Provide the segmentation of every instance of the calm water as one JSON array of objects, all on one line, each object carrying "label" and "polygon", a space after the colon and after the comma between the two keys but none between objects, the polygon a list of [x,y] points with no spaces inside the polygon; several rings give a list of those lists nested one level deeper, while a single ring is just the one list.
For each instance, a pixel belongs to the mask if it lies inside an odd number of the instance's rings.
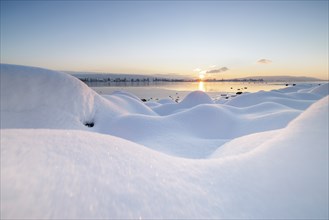
[{"label": "calm water", "polygon": [[225,94],[229,96],[235,95],[237,91],[238,92],[257,92],[261,90],[268,91],[282,88],[286,87],[286,83],[247,82],[172,82],[160,82],[152,83],[154,82],[146,83],[148,82],[133,83],[129,82],[125,83],[111,83],[93,82],[87,84],[100,94],[105,95],[110,94],[115,91],[122,90],[127,91],[136,95],[141,98],[150,99],[158,99],[171,97],[176,99],[177,97],[180,99],[184,98],[186,95],[192,91],[198,90],[203,91],[209,94],[212,98],[217,99]]},{"label": "calm water", "polygon": [[170,90],[177,91],[191,91],[200,90],[206,92],[233,92],[236,90],[244,90],[250,92],[256,92],[261,90],[268,91],[285,87],[285,83],[278,83],[256,82],[138,82],[140,83],[134,82],[89,82],[87,83],[91,88],[109,87],[118,88],[122,89],[131,87],[138,88],[157,88]]}]

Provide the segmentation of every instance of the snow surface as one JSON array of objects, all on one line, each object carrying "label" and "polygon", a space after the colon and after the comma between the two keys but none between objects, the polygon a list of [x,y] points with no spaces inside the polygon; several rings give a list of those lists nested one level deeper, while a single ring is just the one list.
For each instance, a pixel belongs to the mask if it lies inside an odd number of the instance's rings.
[{"label": "snow surface", "polygon": [[[198,91],[190,93],[179,103],[173,103],[167,99],[144,103],[135,95],[122,91],[102,96],[97,94],[77,79],[64,73],[31,67],[1,64],[1,218],[34,218],[76,219],[89,218],[154,218],[279,219],[328,219],[328,120],[329,90],[328,83],[321,85],[303,84],[274,91],[243,94],[221,104],[217,104],[205,93]],[[83,124],[92,122],[94,126],[89,128]]]}]

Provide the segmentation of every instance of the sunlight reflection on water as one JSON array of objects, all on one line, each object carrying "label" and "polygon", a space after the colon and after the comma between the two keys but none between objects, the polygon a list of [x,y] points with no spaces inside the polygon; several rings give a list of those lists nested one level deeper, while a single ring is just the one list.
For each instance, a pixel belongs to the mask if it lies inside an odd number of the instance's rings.
[{"label": "sunlight reflection on water", "polygon": [[206,92],[205,88],[204,83],[205,82],[201,81],[199,83],[199,90],[205,92]]}]

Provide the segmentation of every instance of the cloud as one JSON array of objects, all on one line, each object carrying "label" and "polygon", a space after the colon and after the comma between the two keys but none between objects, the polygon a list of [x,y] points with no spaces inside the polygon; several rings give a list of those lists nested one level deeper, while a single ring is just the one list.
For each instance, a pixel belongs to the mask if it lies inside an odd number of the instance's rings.
[{"label": "cloud", "polygon": [[202,70],[199,68],[197,68],[192,71],[196,72],[200,72]]},{"label": "cloud", "polygon": [[219,73],[224,72],[228,70],[230,70],[226,67],[222,67],[222,68],[210,70],[206,71],[206,73]]},{"label": "cloud", "polygon": [[256,62],[259,64],[268,64],[272,63],[272,61],[268,59],[261,59]]}]

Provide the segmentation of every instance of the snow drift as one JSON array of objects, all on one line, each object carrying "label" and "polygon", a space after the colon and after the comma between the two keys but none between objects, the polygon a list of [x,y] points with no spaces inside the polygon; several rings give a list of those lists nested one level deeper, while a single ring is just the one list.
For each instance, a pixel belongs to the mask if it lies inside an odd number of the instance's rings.
[{"label": "snow drift", "polygon": [[[277,91],[244,94],[222,104],[215,104],[206,93],[192,92],[181,103],[173,103],[166,100],[160,101],[155,105],[147,105],[132,94],[120,91],[108,96],[98,95],[78,80],[63,73],[36,68],[1,64],[1,218],[53,218],[57,219],[104,218],[236,218],[328,219],[328,85],[300,85]],[[84,126],[85,121],[95,122],[93,127]]]},{"label": "snow drift", "polygon": [[40,68],[1,64],[1,111],[2,117],[1,124],[1,128],[45,128],[76,129],[83,130],[87,128],[83,124],[90,123],[96,123],[95,121],[105,118],[109,121],[119,115],[129,113],[144,113],[154,114],[148,107],[137,101],[131,95],[130,97],[121,93],[109,100],[103,98],[78,79],[68,74],[44,69]]},{"label": "snow drift", "polygon": [[[5,112],[5,116],[1,122],[4,127],[10,127],[19,124],[28,127],[34,128],[45,123],[40,120],[55,121],[62,121],[56,117],[69,116],[74,116],[69,122],[73,124],[81,123],[92,120],[94,113],[94,105],[95,93],[86,86],[79,82],[73,77],[63,73],[32,67],[20,67],[12,65],[7,65],[1,64],[1,112]],[[29,118],[29,112],[41,117],[35,120]],[[20,117],[19,112],[26,112],[25,117]],[[64,121],[70,117],[63,118]],[[18,117],[18,120],[12,121]]]}]

